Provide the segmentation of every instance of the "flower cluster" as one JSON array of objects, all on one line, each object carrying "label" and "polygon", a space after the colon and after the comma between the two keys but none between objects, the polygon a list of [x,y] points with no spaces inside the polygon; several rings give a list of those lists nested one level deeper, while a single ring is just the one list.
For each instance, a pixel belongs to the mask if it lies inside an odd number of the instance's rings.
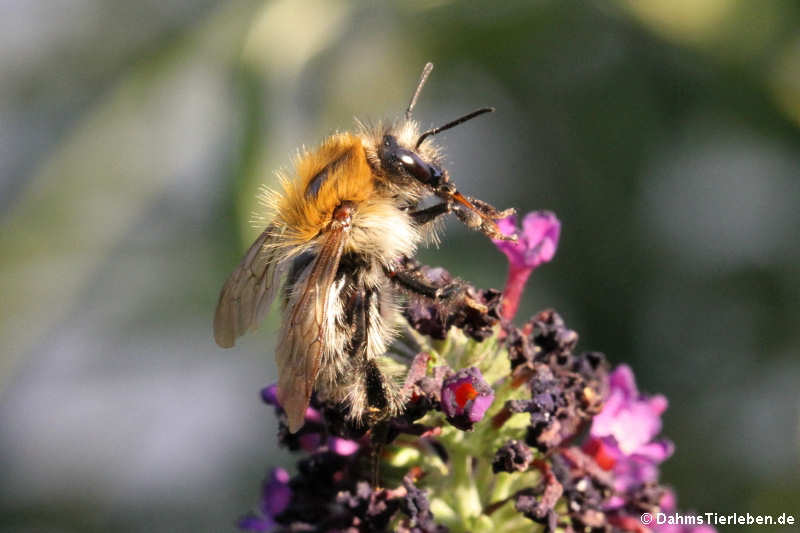
[{"label": "flower cluster", "polygon": [[[552,213],[532,213],[524,218],[522,229],[514,229],[514,220],[501,221],[504,233],[518,232],[517,243],[497,243],[510,261],[509,278],[503,293],[466,286],[458,296],[438,303],[412,299],[404,313],[420,351],[408,361],[403,389],[407,402],[402,414],[369,427],[353,426],[336,405],[328,405],[313,397],[300,432],[290,434],[273,385],[261,391],[263,401],[274,407],[280,421],[279,444],[302,454],[293,476],[279,467],[271,471],[264,483],[260,508],[238,521],[242,530],[269,532],[378,532],[555,531],[651,531],[638,520],[643,512],[675,511],[675,495],[659,482],[659,465],[673,453],[673,444],[659,436],[666,398],[639,393],[631,369],[623,364],[612,371],[602,353],[577,351],[578,336],[554,310],[541,311],[520,327],[512,325],[525,282],[533,269],[554,257],[561,225]],[[431,283],[446,286],[452,279],[444,269],[411,265]],[[688,533],[690,528],[670,528],[652,531]]]}]

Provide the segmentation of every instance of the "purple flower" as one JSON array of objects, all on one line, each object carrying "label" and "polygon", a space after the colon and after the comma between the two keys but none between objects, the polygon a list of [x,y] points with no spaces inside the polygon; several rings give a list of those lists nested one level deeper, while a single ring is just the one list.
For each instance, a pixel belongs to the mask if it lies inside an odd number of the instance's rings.
[{"label": "purple flower", "polygon": [[477,368],[471,367],[462,370],[451,376],[444,379],[441,391],[441,401],[442,409],[450,423],[459,429],[466,430],[472,429],[473,425],[482,419],[485,413],[491,405],[494,398],[494,394],[491,388],[486,382]]},{"label": "purple flower", "polygon": [[297,439],[301,448],[305,451],[311,453],[315,451],[319,447],[322,442],[322,437],[320,433],[316,432],[306,432],[298,435]]},{"label": "purple flower", "polygon": [[328,446],[329,450],[339,455],[346,456],[352,455],[358,451],[360,447],[360,445],[358,441],[336,437],[330,437],[328,441]]},{"label": "purple flower", "polygon": [[639,393],[630,366],[621,365],[609,375],[609,393],[602,410],[593,420],[591,435],[595,437],[613,437],[622,452],[630,456],[646,446],[661,430],[661,414],[667,409],[667,399],[661,395],[647,397]]},{"label": "purple flower", "polygon": [[512,215],[497,222],[499,228],[506,235],[516,234],[518,238],[517,242],[497,240],[493,240],[494,244],[506,255],[509,261],[509,272],[503,295],[503,318],[511,322],[516,313],[525,284],[531,272],[541,264],[550,261],[554,257],[558,244],[561,224],[554,214],[548,211],[536,211],[527,214],[523,220],[521,229],[516,226],[516,215]]},{"label": "purple flower", "polygon": [[499,228],[506,235],[516,234],[518,238],[517,242],[501,240],[494,240],[495,245],[506,255],[513,266],[529,268],[533,269],[543,263],[551,260],[555,254],[558,243],[560,231],[560,222],[552,212],[546,211],[535,211],[529,213],[524,217],[521,230],[516,226],[517,218],[515,214],[496,222]]},{"label": "purple flower", "polygon": [[663,395],[649,396],[639,394],[631,368],[626,365],[622,365],[609,375],[609,392],[602,410],[593,420],[590,430],[590,438],[584,446],[584,450],[595,458],[596,462],[604,469],[613,471],[615,479],[615,489],[622,493],[633,487],[656,480],[658,476],[658,465],[673,453],[674,447],[671,442],[664,440],[653,440],[661,429],[661,415],[667,407],[667,400]]},{"label": "purple flower", "polygon": [[[261,397],[263,402],[269,405],[272,405],[283,412],[283,408],[277,397],[277,384],[272,384],[261,390]],[[305,422],[322,423],[322,414],[316,409],[310,406],[306,409],[305,418]]]},{"label": "purple flower", "polygon": [[238,521],[238,526],[241,530],[260,532],[271,532],[276,525],[275,518],[289,506],[292,496],[292,492],[289,486],[289,474],[284,468],[274,468],[262,486],[262,499],[259,513],[250,513]]},{"label": "purple flower", "polygon": [[[325,431],[326,422],[319,409],[309,406],[305,414],[305,422],[300,431],[294,434],[283,434],[290,449],[301,449],[310,453],[315,451],[323,445],[327,444],[327,448],[334,453],[345,456],[351,455],[357,452],[360,446],[357,441],[336,437],[329,437],[326,442],[323,438]],[[277,385],[273,384],[261,390],[261,396],[264,403],[274,406],[279,413],[284,412],[277,398]]]}]

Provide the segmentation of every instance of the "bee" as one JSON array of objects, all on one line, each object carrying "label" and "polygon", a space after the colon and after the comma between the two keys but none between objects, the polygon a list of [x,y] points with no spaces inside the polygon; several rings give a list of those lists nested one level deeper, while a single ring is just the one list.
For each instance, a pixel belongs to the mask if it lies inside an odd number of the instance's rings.
[{"label": "bee", "polygon": [[[459,281],[445,287],[434,287],[409,264],[419,244],[434,235],[436,219],[453,212],[464,224],[493,238],[506,238],[494,222],[514,211],[499,212],[487,203],[460,194],[442,165],[442,152],[431,139],[434,135],[495,109],[483,107],[445,124],[420,133],[418,123],[411,118],[415,103],[434,65],[427,63],[403,117],[391,123],[368,126],[359,122],[357,133],[338,133],[326,138],[315,151],[304,151],[296,157],[294,178],[279,174],[281,191],[267,191],[263,198],[272,218],[222,287],[214,318],[214,338],[219,347],[232,347],[236,339],[259,324],[282,286],[283,315],[276,352],[278,372],[277,397],[287,415],[290,433],[301,429],[313,390],[325,401],[344,405],[351,421],[374,421],[396,414],[404,404],[403,394],[381,361],[396,333],[399,310],[409,293],[440,302],[459,293]],[[433,196],[435,204],[422,208],[422,202]]]}]

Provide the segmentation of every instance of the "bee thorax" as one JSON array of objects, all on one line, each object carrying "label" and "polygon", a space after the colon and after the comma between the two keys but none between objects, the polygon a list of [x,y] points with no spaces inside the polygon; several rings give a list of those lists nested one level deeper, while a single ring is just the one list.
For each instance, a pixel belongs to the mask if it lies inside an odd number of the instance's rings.
[{"label": "bee thorax", "polygon": [[422,237],[420,230],[412,222],[408,214],[396,206],[391,199],[377,197],[358,205],[352,216],[352,221],[348,236],[348,244],[347,251],[353,252],[371,257],[383,265],[388,265],[399,257],[413,255]]}]

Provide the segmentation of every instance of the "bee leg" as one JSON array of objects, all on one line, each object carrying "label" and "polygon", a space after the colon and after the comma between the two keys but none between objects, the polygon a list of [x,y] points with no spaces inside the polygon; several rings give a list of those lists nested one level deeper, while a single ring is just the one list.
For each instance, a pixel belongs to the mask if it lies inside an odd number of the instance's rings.
[{"label": "bee leg", "polygon": [[466,289],[466,285],[459,281],[455,281],[439,289],[439,299],[445,300],[449,299],[462,292]]},{"label": "bee leg", "polygon": [[377,491],[380,486],[380,462],[383,445],[373,441],[372,445],[370,458],[372,479],[371,478],[373,491]]},{"label": "bee leg", "polygon": [[389,441],[389,426],[385,421],[381,421],[371,428],[370,433],[371,454],[370,458],[371,462],[372,486],[373,490],[378,490],[380,486],[380,460],[383,449]]},{"label": "bee leg", "polygon": [[418,267],[411,266],[411,268],[398,266],[391,270],[386,269],[388,277],[395,283],[408,291],[435,301],[446,300],[461,292],[465,289],[465,285],[461,282],[457,280],[451,282],[443,286],[438,286],[425,279],[420,272]]},{"label": "bee leg", "polygon": [[422,280],[419,276],[407,271],[394,270],[387,273],[390,279],[395,283],[404,289],[411,292],[434,300],[440,298],[440,294],[441,288],[437,287]]},{"label": "bee leg", "polygon": [[388,406],[388,401],[385,390],[385,379],[383,375],[374,360],[368,358],[365,362],[365,382],[367,398],[367,404],[370,409],[378,413],[383,412]]},{"label": "bee leg", "polygon": [[356,280],[343,301],[344,329],[343,335],[348,336],[342,355],[332,394],[349,408],[347,418],[370,427],[386,417],[395,415],[402,407],[404,400],[401,389],[394,381],[390,368],[383,367],[381,359],[385,351],[384,340],[389,336],[381,314],[381,290],[387,283],[383,283],[381,288],[371,288],[364,286],[363,280]]},{"label": "bee leg", "polygon": [[443,215],[450,213],[452,210],[452,206],[451,202],[448,201],[433,205],[427,208],[415,211],[409,214],[417,225],[423,225],[434,220]]}]

